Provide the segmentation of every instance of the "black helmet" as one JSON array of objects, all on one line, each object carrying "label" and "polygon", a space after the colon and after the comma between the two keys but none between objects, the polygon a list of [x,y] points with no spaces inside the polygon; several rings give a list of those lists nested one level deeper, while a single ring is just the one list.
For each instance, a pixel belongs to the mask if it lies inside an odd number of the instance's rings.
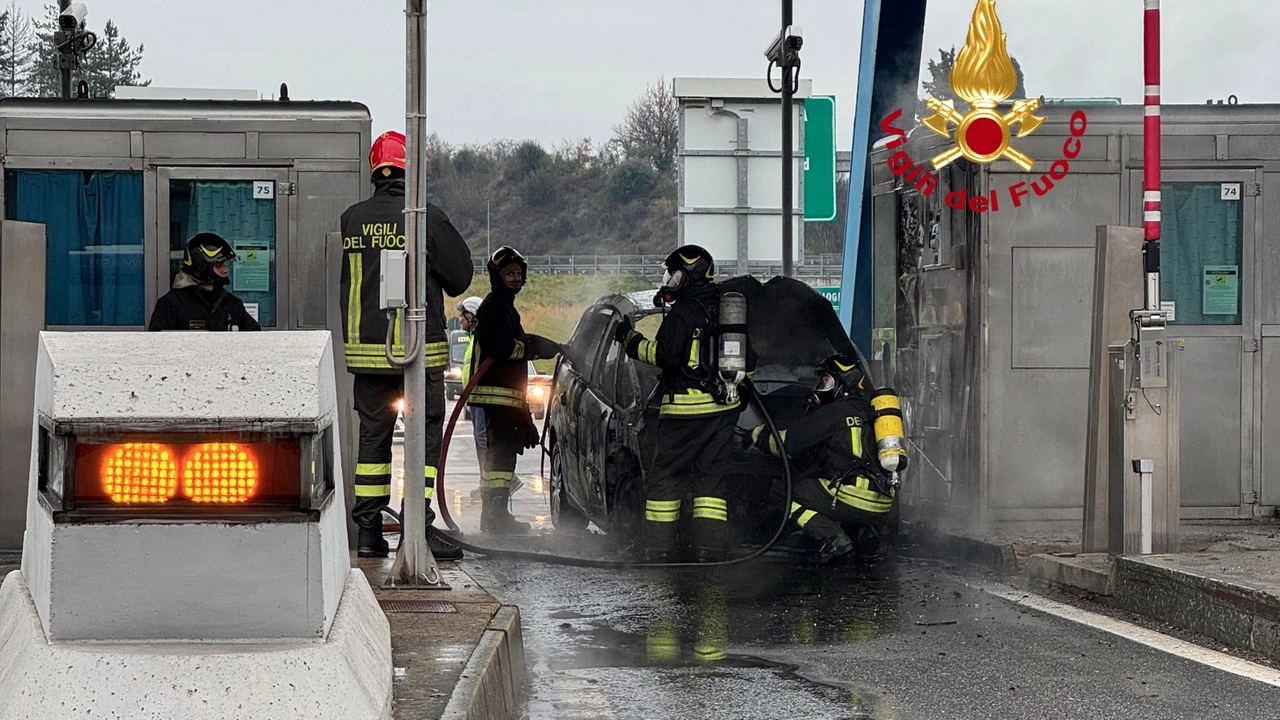
[{"label": "black helmet", "polygon": [[659,294],[659,299],[668,302],[677,298],[686,291],[692,288],[708,285],[713,281],[715,272],[714,259],[706,249],[696,245],[686,245],[677,249],[664,260],[666,272]]},{"label": "black helmet", "polygon": [[238,259],[234,250],[228,242],[216,233],[204,232],[194,236],[189,240],[181,267],[181,271],[201,284],[227,285],[228,280],[218,275],[214,270],[214,264],[225,263]]},{"label": "black helmet", "polygon": [[838,353],[824,360],[817,368],[818,377],[815,386],[812,401],[816,407],[849,395],[856,390],[866,390],[865,372],[856,356],[848,353]]},{"label": "black helmet", "polygon": [[491,286],[496,290],[505,288],[505,284],[499,272],[502,268],[512,263],[518,263],[522,272],[522,286],[528,281],[528,264],[523,255],[510,246],[502,246],[492,254],[486,265],[491,281]]}]

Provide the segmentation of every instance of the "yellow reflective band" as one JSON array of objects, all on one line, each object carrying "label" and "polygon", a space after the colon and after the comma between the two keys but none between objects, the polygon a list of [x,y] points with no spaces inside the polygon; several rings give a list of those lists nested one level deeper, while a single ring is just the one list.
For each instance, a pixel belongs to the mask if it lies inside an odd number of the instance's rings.
[{"label": "yellow reflective band", "polygon": [[695,519],[706,519],[728,522],[727,507],[727,503],[724,499],[711,497],[695,497],[693,501],[693,506],[692,517]]},{"label": "yellow reflective band", "polygon": [[[366,343],[350,342],[345,344],[344,349],[345,353],[350,356],[361,356],[380,357],[385,359],[385,343]],[[403,356],[404,350],[403,345],[393,343],[392,349],[395,354]]]},{"label": "yellow reflective band", "polygon": [[637,359],[647,364],[656,365],[656,359],[657,343],[653,340],[642,340],[637,347]]},{"label": "yellow reflective band", "polygon": [[695,331],[695,335],[690,344],[690,353],[688,361],[688,367],[695,369],[699,367],[698,355],[699,347],[699,335],[700,331]]},{"label": "yellow reflective band", "polygon": [[714,661],[724,659],[727,655],[721,648],[711,645],[696,644],[694,651],[697,658],[703,661]]},{"label": "yellow reflective band", "polygon": [[662,523],[674,523],[679,520],[679,511],[665,512],[646,510],[646,521]]},{"label": "yellow reflective band", "polygon": [[727,508],[727,501],[724,499],[706,496],[695,497],[693,501],[693,506],[696,507],[702,506],[709,507],[714,507],[723,509]]},{"label": "yellow reflective band", "polygon": [[851,436],[851,449],[854,456],[861,458],[863,453],[861,426],[859,425],[855,425],[850,428]]},{"label": "yellow reflective band", "polygon": [[435,480],[438,476],[438,468],[433,466],[425,466],[424,473],[425,478]]},{"label": "yellow reflective band", "polygon": [[681,500],[678,499],[674,500],[646,500],[646,520],[653,522],[664,523],[673,523],[679,520]]},{"label": "yellow reflective band", "polygon": [[813,517],[817,515],[817,512],[812,510],[808,510],[803,512],[796,518],[796,522],[799,527],[804,528]]},{"label": "yellow reflective band", "polygon": [[351,284],[349,290],[347,318],[347,340],[354,342],[358,342],[360,338],[361,304],[362,284],[362,256],[359,252],[348,255]]},{"label": "yellow reflective band", "polygon": [[[780,455],[779,450],[775,436],[770,433],[768,444],[771,453],[776,456]],[[787,429],[783,429],[778,432],[778,435],[781,436],[784,445],[784,447],[787,433]]]},{"label": "yellow reflective band", "polygon": [[513,349],[508,359],[513,360],[518,360],[524,358],[525,348],[525,344],[521,341],[515,341]]},{"label": "yellow reflective band", "polygon": [[509,481],[514,477],[514,472],[492,471],[489,472],[483,473],[483,477],[486,479]]},{"label": "yellow reflective band", "polygon": [[425,487],[424,494],[425,499],[429,501],[433,498],[434,490],[434,486],[429,485]]},{"label": "yellow reflective band", "polygon": [[378,476],[389,475],[391,472],[391,463],[358,463],[355,470],[356,476]]},{"label": "yellow reflective band", "polygon": [[829,495],[836,498],[840,502],[865,512],[881,514],[889,512],[892,508],[893,498],[879,493],[870,489],[870,481],[864,477],[858,477],[854,484],[845,484],[840,487],[838,494],[834,490],[830,481],[824,478],[819,478],[820,483]]},{"label": "yellow reflective band", "polygon": [[393,324],[393,345],[402,345],[401,334],[402,309],[396,309],[394,315]]},{"label": "yellow reflective band", "polygon": [[677,499],[675,500],[647,500],[646,505],[647,509],[659,510],[662,511],[679,510],[681,504],[681,500]]},{"label": "yellow reflective band", "polygon": [[390,484],[378,485],[368,485],[357,483],[354,486],[354,495],[357,497],[380,497],[389,496],[391,492],[391,488]]},{"label": "yellow reflective band", "polygon": [[726,512],[722,510],[717,510],[706,508],[695,508],[692,513],[692,519],[702,519],[728,522],[728,517]]},{"label": "yellow reflective band", "polygon": [[525,404],[525,395],[518,390],[497,386],[476,386],[469,398],[468,404],[477,405],[495,405],[519,408],[523,408]]}]

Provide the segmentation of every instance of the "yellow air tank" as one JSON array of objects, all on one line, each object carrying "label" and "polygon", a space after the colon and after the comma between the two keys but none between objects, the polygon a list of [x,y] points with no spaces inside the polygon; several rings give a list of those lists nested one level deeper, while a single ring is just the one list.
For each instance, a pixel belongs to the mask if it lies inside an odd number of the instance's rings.
[{"label": "yellow air tank", "polygon": [[877,444],[878,456],[881,467],[887,472],[896,473],[903,471],[907,465],[904,430],[900,401],[893,388],[883,388],[876,391],[871,398],[873,410],[873,426]]}]

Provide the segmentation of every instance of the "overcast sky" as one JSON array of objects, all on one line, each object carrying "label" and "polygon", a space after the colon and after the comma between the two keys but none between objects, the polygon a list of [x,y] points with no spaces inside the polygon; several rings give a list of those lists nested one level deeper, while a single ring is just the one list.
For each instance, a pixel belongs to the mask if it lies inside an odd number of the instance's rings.
[{"label": "overcast sky", "polygon": [[[779,0],[429,0],[429,124],[443,139],[453,143],[532,138],[553,146],[571,138],[609,139],[633,98],[658,76],[763,77],[766,63],[762,54],[780,24]],[[112,18],[131,42],[146,44],[141,72],[159,86],[245,88],[271,95],[286,81],[294,99],[356,99],[371,108],[375,131],[404,125],[404,3],[391,0],[87,0],[91,29]],[[1142,101],[1142,0],[997,0],[1012,54],[1023,64],[1028,94],[1053,97],[1120,96],[1127,102]],[[1164,0],[1164,98],[1167,103],[1198,103],[1237,94],[1242,102],[1274,102],[1280,94],[1280,53],[1273,41],[1280,24],[1280,4],[1272,0]],[[805,28],[802,77],[813,79],[815,94],[836,94],[841,138],[850,137],[861,25],[861,0],[795,0],[795,23]],[[962,46],[975,0],[930,0],[924,45],[927,56],[936,56],[937,47]],[[42,14],[41,0],[17,0],[27,13]]]}]

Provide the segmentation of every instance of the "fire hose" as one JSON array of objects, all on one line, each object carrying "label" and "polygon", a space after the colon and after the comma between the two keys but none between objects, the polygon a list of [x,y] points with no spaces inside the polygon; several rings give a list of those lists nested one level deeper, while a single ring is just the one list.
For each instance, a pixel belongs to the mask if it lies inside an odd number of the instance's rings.
[{"label": "fire hose", "polygon": [[[480,365],[461,392],[446,428],[442,441],[436,481],[436,495],[442,518],[452,533],[440,533],[454,544],[467,551],[492,557],[501,557],[580,567],[603,569],[626,569],[640,567],[666,568],[721,567],[746,563],[759,557],[774,547],[783,535],[790,517],[792,497],[792,476],[790,463],[784,448],[784,440],[767,410],[759,393],[749,381],[743,382],[752,400],[763,417],[782,459],[785,479],[785,496],[780,520],[771,538],[765,545],[742,557],[712,562],[662,562],[594,560],[539,552],[482,547],[463,540],[459,528],[449,515],[444,488],[447,452],[458,418],[476,384],[492,364],[494,358],[488,358]],[[549,397],[555,397],[554,376]],[[542,447],[545,454],[545,428]]]}]

